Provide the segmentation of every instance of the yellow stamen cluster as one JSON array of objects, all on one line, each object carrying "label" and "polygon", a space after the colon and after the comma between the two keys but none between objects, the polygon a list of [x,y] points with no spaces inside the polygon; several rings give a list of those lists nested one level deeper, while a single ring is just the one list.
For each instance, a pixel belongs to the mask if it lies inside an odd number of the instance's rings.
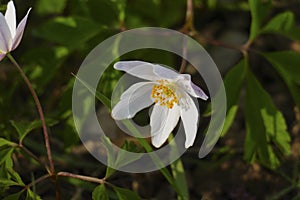
[{"label": "yellow stamen cluster", "polygon": [[179,102],[173,87],[172,86],[168,81],[164,80],[163,80],[156,81],[160,84],[158,85],[154,85],[152,89],[152,93],[151,97],[153,98],[155,103],[159,103],[159,105],[164,106],[165,106],[170,109],[172,109],[175,103],[178,104]]}]

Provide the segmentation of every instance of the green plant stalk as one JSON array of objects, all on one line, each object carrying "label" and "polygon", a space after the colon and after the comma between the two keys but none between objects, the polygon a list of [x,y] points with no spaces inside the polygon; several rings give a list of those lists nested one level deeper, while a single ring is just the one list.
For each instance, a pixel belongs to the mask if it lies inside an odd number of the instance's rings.
[{"label": "green plant stalk", "polygon": [[37,108],[41,122],[42,122],[42,127],[44,136],[45,144],[47,152],[48,162],[49,160],[50,170],[49,172],[52,176],[55,172],[55,170],[52,158],[51,150],[49,140],[49,136],[47,130],[47,128],[43,111],[41,104],[37,95],[31,83],[25,74],[20,66],[11,54],[8,53],[7,56],[9,58],[13,65],[15,65],[21,75],[29,90],[33,98]]},{"label": "green plant stalk", "polygon": [[[166,168],[164,168],[161,162],[157,156],[155,155],[157,154],[151,154],[150,156],[155,163],[160,169],[161,173],[164,175],[167,180],[178,194],[181,194],[181,192],[176,183],[176,182],[172,176]],[[151,152],[152,152],[152,148],[144,138],[140,138],[141,135],[137,129],[133,126],[129,120],[123,120],[124,125],[137,137],[137,139],[139,142],[145,149],[148,153]]]},{"label": "green plant stalk", "polygon": [[[180,158],[170,164],[171,169],[174,180],[180,193],[177,198],[179,200],[188,200],[189,198],[189,194],[188,187],[185,174],[184,167],[182,162]],[[174,140],[172,144],[171,141],[172,141],[174,137],[172,133],[171,133],[168,139],[170,145],[172,149],[172,154],[177,157],[177,154],[179,154],[177,146]]]},{"label": "green plant stalk", "polygon": [[[155,154],[151,154],[151,157],[155,163],[159,167],[161,172],[165,177],[167,180],[178,194],[181,194],[181,192],[176,183],[176,182],[172,176],[166,168],[164,168],[159,159]],[[106,96],[92,88],[84,81],[82,80],[77,76],[73,74],[72,74],[75,78],[81,82],[92,94],[95,94],[96,98],[105,105],[110,112],[111,110],[110,103],[110,99],[106,97]],[[141,135],[137,129],[133,126],[129,120],[123,120],[124,125],[136,136],[139,143],[144,147],[147,152],[152,152],[152,148],[144,138],[140,138]]]}]

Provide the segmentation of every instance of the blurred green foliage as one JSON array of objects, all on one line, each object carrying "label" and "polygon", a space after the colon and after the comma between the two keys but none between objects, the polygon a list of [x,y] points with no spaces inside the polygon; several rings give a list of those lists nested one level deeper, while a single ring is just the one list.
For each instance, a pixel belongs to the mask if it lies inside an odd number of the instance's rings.
[{"label": "blurred green foliage", "polygon": [[[76,157],[72,149],[80,149],[81,143],[75,130],[72,113],[71,101],[74,78],[71,73],[75,74],[87,54],[97,45],[108,37],[127,29],[149,26],[163,27],[178,30],[184,27],[187,1],[183,0],[166,1],[162,0],[37,0],[33,1],[15,0],[18,19],[30,7],[34,8],[30,14],[22,43],[13,53],[22,66],[38,93],[45,111],[50,134],[56,168],[58,171],[67,169],[72,172],[91,174],[96,171],[96,176],[110,178],[116,174],[116,171],[101,165],[85,155]],[[264,68],[270,66],[276,81],[283,82],[288,89],[294,102],[289,110],[295,105],[300,109],[300,54],[287,47],[260,45],[267,37],[276,35],[287,39],[291,43],[300,42],[300,30],[294,12],[275,8],[280,3],[289,3],[284,1],[258,0],[240,1],[194,0],[194,24],[204,41],[206,32],[211,33],[210,37],[218,37],[212,31],[221,24],[223,14],[241,15],[244,19],[241,32],[247,31],[248,39],[244,45],[240,44],[240,57],[224,76],[224,82],[227,94],[227,115],[222,137],[227,138],[226,134],[237,119],[239,108],[246,128],[243,151],[244,160],[250,163],[260,163],[265,167],[277,172],[283,160],[291,154],[291,138],[288,119],[282,112],[264,85],[263,75],[256,71],[255,60],[260,59],[264,60],[265,66],[258,66]],[[45,163],[46,157],[41,128],[41,123],[36,114],[35,106],[29,93],[19,75],[6,58],[0,65],[0,199],[54,199],[55,189],[48,185],[45,190],[37,184],[29,185],[36,180],[32,176],[40,177],[48,173],[37,159]],[[61,184],[67,200],[72,198],[73,192],[68,191],[69,188],[84,188],[89,194],[84,193],[78,198],[107,199],[141,199],[141,197],[126,184],[118,185],[118,181],[98,185],[87,183],[77,182],[72,179],[67,179],[68,187]],[[189,199],[188,186],[185,181],[184,168],[180,159],[169,168],[163,168],[160,172],[173,188],[179,199]],[[147,49],[123,55],[122,59],[140,59],[179,67],[181,60],[171,54]],[[111,93],[121,74],[110,67],[104,74],[99,84],[97,97],[109,110]],[[291,191],[300,189],[299,179],[293,177],[288,186],[273,197],[279,199]],[[140,150],[135,143],[125,142],[122,148],[132,151]],[[152,151],[150,145],[144,140],[138,140],[143,150]],[[7,1],[0,1],[0,12],[5,13]],[[210,52],[209,38],[204,47]],[[127,159],[118,154],[118,160]],[[37,156],[33,158],[27,150]],[[220,21],[211,25],[215,19]],[[118,54],[117,50],[111,54]],[[107,143],[111,142],[107,137]],[[281,92],[286,95],[286,91]]]}]

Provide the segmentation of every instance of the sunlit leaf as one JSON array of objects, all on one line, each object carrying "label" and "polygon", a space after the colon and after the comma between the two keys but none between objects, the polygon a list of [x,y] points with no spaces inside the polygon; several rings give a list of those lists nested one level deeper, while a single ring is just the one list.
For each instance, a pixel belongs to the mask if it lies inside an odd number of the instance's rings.
[{"label": "sunlit leaf", "polygon": [[11,180],[12,180],[18,183],[19,184],[24,186],[25,185],[21,178],[19,174],[11,168],[8,168],[6,169],[8,174],[9,174]]},{"label": "sunlit leaf", "polygon": [[40,196],[36,194],[32,191],[29,189],[27,191],[27,195],[25,200],[42,200]]},{"label": "sunlit leaf", "polygon": [[124,22],[125,18],[126,10],[126,6],[127,0],[113,0],[113,1],[116,5],[118,10],[118,14],[119,12],[118,17],[120,22]]},{"label": "sunlit leaf", "polygon": [[0,138],[0,147],[5,145],[9,145],[10,146],[14,144],[14,143],[10,141],[3,138]]},{"label": "sunlit leaf", "polygon": [[104,0],[89,0],[87,4],[86,4],[89,14],[93,20],[94,20],[101,25],[109,26],[110,27],[115,28],[119,28],[120,26],[118,18],[121,13],[120,14],[120,10],[117,9],[117,5],[116,3],[120,2],[120,3],[124,0],[117,0],[116,2]]},{"label": "sunlit leaf", "polygon": [[282,154],[287,155],[290,153],[290,137],[286,129],[285,121],[281,113],[274,105],[271,98],[268,93],[264,90],[260,83],[256,80],[255,76],[249,71],[247,75],[247,84],[246,107],[245,112],[246,118],[246,122],[247,134],[245,142],[245,153],[244,157],[247,161],[251,162],[255,160],[259,160],[263,164],[271,168],[275,168],[279,166],[280,162],[278,156],[280,156],[275,150],[272,144],[273,142],[276,147],[280,149]]},{"label": "sunlit leaf", "polygon": [[3,186],[22,186],[20,184],[14,181],[1,178],[0,179],[0,185]]},{"label": "sunlit leaf", "polygon": [[[144,26],[150,26],[169,27],[173,26],[185,17],[185,10],[181,8],[186,7],[186,1],[178,0],[167,1],[161,0],[153,0],[155,1],[147,0],[135,0],[132,4],[128,5],[126,9],[127,10],[126,15],[125,22],[126,26],[132,28]],[[143,7],[148,9],[141,9],[140,5],[143,5]],[[162,20],[161,16],[168,16]]]},{"label": "sunlit leaf", "polygon": [[[171,184],[175,191],[176,190],[179,194],[179,191],[177,187],[176,182],[170,173],[167,168],[164,167],[161,161],[156,154],[150,154],[151,157],[153,161],[159,169],[162,174],[163,174],[167,181]],[[145,138],[140,137],[141,135],[141,134],[132,123],[131,121],[127,120],[123,120],[122,123],[130,130],[133,135],[137,137],[138,142],[143,146],[148,153],[152,152],[153,150],[151,146]]]},{"label": "sunlit leaf", "polygon": [[227,102],[227,114],[222,132],[223,137],[224,135],[228,130],[231,126],[234,120],[236,113],[238,109],[238,103],[240,94],[243,84],[245,77],[246,68],[246,64],[247,64],[245,60],[242,60],[227,73],[224,79],[224,84],[226,92]]},{"label": "sunlit leaf", "polygon": [[[23,140],[29,132],[30,133],[32,130],[42,127],[42,124],[40,120],[37,120],[30,122],[21,121],[17,122],[12,120],[10,121],[13,127],[15,128],[19,135],[19,139],[22,143]],[[57,121],[49,119],[47,119],[46,122],[47,126],[52,126],[56,124],[57,122]]]},{"label": "sunlit leaf", "polygon": [[[134,142],[130,141],[125,141],[125,142],[122,146],[122,152],[121,150],[117,153],[116,160],[114,162],[114,167],[115,165],[118,169],[129,164],[139,159],[143,156],[143,153],[140,153],[138,152],[139,150]],[[126,154],[126,152],[131,152],[138,153],[140,154],[136,154],[136,156],[127,157]]]},{"label": "sunlit leaf", "polygon": [[294,16],[292,12],[288,11],[287,12],[281,13],[272,18],[267,24],[263,27],[262,32],[277,32],[279,33],[283,31],[288,31],[293,27],[294,23]]},{"label": "sunlit leaf", "polygon": [[94,36],[98,34],[103,28],[93,21],[87,18],[79,17],[57,17],[46,22],[43,25],[34,31],[35,35],[39,37],[59,44],[68,46],[70,48],[75,48],[83,44]]},{"label": "sunlit leaf", "polygon": [[93,88],[87,84],[84,80],[80,79],[80,77],[79,77],[75,75],[74,75],[77,80],[84,86],[90,91],[88,92],[95,93],[97,99],[103,103],[106,107],[107,108],[110,110],[111,110],[111,104],[110,99],[106,97],[106,96],[101,93],[95,90],[97,89]]},{"label": "sunlit leaf", "polygon": [[265,58],[269,60],[269,61],[281,76],[289,88],[290,91],[299,109],[300,109],[300,80],[299,76],[300,72],[300,65],[299,67],[300,60],[300,56],[298,53],[291,51],[285,51],[283,52],[279,52],[265,53],[263,54]]},{"label": "sunlit leaf", "polygon": [[65,0],[50,0],[52,1],[46,0],[41,0],[37,1],[37,7],[36,5],[37,11],[40,15],[50,14],[54,14],[61,13],[65,7],[67,1]]},{"label": "sunlit leaf", "polygon": [[18,200],[19,199],[23,192],[23,190],[17,193],[6,196],[3,200]]},{"label": "sunlit leaf", "polygon": [[10,158],[12,153],[13,153],[14,149],[13,147],[9,147],[2,149],[0,152],[0,165],[4,163],[6,160]]},{"label": "sunlit leaf", "polygon": [[[269,135],[271,140],[275,143],[277,147],[281,150],[282,154],[286,155],[290,154],[291,150],[290,149],[290,143],[291,139],[288,132],[287,133],[287,128],[285,120],[281,112],[280,112],[271,104],[269,104],[269,106],[266,105],[267,108],[262,109],[261,112],[262,118],[264,122],[266,133]],[[273,114],[268,112],[273,111]]]},{"label": "sunlit leaf", "polygon": [[[178,199],[183,200],[188,200],[189,198],[189,193],[187,181],[186,179],[184,167],[182,162],[180,158],[170,164],[171,168],[172,176],[173,174],[174,181],[178,189]],[[170,157],[179,157],[178,154],[179,154],[177,146],[174,141],[173,143],[169,143],[171,147],[171,153]],[[171,142],[172,141],[174,137],[171,133],[167,141]]]},{"label": "sunlit leaf", "polygon": [[250,38],[250,40],[253,40],[259,33],[261,27],[265,18],[268,14],[271,6],[271,0],[248,0],[250,6],[251,16]]},{"label": "sunlit leaf", "polygon": [[261,33],[273,33],[282,35],[295,40],[300,40],[300,27],[296,27],[295,24],[295,18],[293,13],[289,11],[288,11],[281,13],[272,18],[266,25],[262,28]]},{"label": "sunlit leaf", "polygon": [[116,187],[117,186],[113,187],[113,188],[117,194],[119,200],[140,200],[141,198],[134,192],[130,190],[124,188]]},{"label": "sunlit leaf", "polygon": [[70,53],[69,49],[65,47],[61,46],[57,46],[53,47],[43,47],[31,49],[24,52],[23,57],[30,63],[29,65],[32,69],[30,74],[29,77],[30,79],[33,83],[37,91],[45,92],[44,88],[47,83],[51,83],[57,74],[62,65],[66,58]]},{"label": "sunlit leaf", "polygon": [[109,198],[104,184],[100,184],[102,185],[97,186],[94,190],[92,194],[92,199],[95,200],[109,200]]}]

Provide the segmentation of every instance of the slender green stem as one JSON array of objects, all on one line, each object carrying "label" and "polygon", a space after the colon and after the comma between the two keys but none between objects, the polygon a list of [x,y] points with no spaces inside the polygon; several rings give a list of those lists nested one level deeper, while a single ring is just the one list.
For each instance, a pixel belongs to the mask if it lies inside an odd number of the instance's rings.
[{"label": "slender green stem", "polygon": [[52,158],[51,150],[50,146],[48,133],[44,115],[42,107],[38,97],[34,89],[33,88],[31,83],[25,74],[22,69],[17,62],[13,57],[11,54],[7,54],[7,56],[10,60],[16,67],[20,73],[23,79],[27,86],[30,91],[36,105],[42,124],[43,131],[46,149],[47,151],[47,156],[49,161],[50,169],[50,173],[54,175],[55,171]]}]

